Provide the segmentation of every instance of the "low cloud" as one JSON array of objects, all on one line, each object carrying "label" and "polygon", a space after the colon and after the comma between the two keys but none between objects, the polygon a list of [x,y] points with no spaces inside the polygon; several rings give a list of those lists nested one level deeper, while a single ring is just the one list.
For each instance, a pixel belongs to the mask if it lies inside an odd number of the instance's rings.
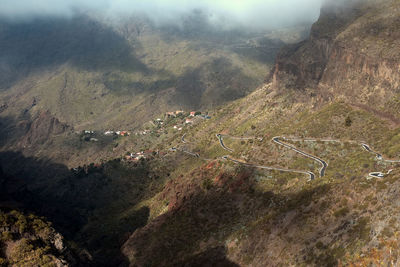
[{"label": "low cloud", "polygon": [[306,23],[315,21],[319,14],[322,0],[196,0],[86,0],[0,0],[0,17],[10,20],[27,20],[38,17],[55,16],[71,17],[78,12],[94,12],[107,14],[109,16],[116,16],[132,14],[144,14],[150,17],[151,19],[160,24],[178,22],[186,14],[195,10],[201,10],[206,14],[210,22],[226,27],[242,26],[256,28],[271,28],[284,27],[299,23]]}]

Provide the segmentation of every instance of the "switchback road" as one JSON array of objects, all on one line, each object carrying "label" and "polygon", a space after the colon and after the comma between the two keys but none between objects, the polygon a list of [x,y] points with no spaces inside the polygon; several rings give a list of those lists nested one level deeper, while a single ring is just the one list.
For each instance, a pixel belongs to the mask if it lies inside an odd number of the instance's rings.
[{"label": "switchback road", "polygon": [[[274,170],[284,172],[289,172],[296,173],[305,174],[310,176],[310,180],[314,180],[316,175],[312,172],[308,171],[303,171],[287,169],[278,168],[274,167],[257,165],[246,163],[241,162],[230,158],[228,156],[224,156],[223,159],[231,161],[237,164],[239,164],[250,167],[268,170]],[[224,142],[223,141],[223,135],[221,134],[215,134],[218,139],[222,148],[230,152],[234,152],[233,150],[225,146]],[[233,139],[242,140],[246,140],[257,139],[255,138],[237,137],[227,136],[228,137]],[[307,155],[309,155],[304,152],[302,152],[296,149],[298,151]],[[263,139],[258,139],[261,140]]]},{"label": "switchback road", "polygon": [[[382,160],[389,163],[400,163],[400,160],[387,160],[383,159],[382,155],[372,150],[369,145],[363,142],[353,141],[345,141],[330,139],[311,139],[289,138],[278,136],[273,138],[272,137],[272,141],[277,144],[286,148],[294,151],[317,162],[322,165],[320,172],[320,177],[324,177],[326,170],[328,166],[328,163],[322,159],[310,154],[280,140],[299,142],[303,141],[306,142],[324,142],[343,143],[348,142],[352,143],[359,144],[367,151],[376,155],[377,160]],[[233,159],[228,156],[223,156],[222,159],[231,161],[233,163],[255,168],[285,172],[289,172],[303,174],[310,176],[310,180],[314,180],[316,176],[313,172],[272,167],[240,162],[240,161]],[[218,138],[220,145],[223,149],[233,154],[234,150],[225,146],[223,139],[225,137],[238,140],[250,140],[257,139],[254,137],[237,137],[226,135],[216,134],[217,139]],[[382,178],[392,172],[390,169],[387,173],[375,172],[369,173],[369,177]],[[202,158],[198,153],[194,153],[183,149],[172,148],[180,151],[195,157],[210,161],[210,159]],[[187,143],[184,138],[185,138],[185,133],[181,138],[182,143]],[[262,138],[257,138],[261,141],[262,141]]]},{"label": "switchback road", "polygon": [[310,180],[314,180],[315,178],[315,174],[309,171],[305,171],[286,169],[278,168],[266,166],[256,165],[245,163],[232,159],[227,156],[223,156],[222,158],[226,160],[228,160],[235,163],[235,164],[239,164],[244,166],[262,169],[269,170],[273,170],[283,172],[288,172],[304,174],[310,176]]},{"label": "switchback road", "polygon": [[316,161],[322,165],[321,169],[320,170],[320,177],[323,177],[325,174],[326,169],[328,166],[327,162],[317,157],[300,150],[293,146],[282,142],[280,139],[289,140],[291,140],[284,137],[281,137],[277,136],[279,137],[275,137],[271,140],[276,143],[287,148],[292,150],[302,155],[312,159]]}]

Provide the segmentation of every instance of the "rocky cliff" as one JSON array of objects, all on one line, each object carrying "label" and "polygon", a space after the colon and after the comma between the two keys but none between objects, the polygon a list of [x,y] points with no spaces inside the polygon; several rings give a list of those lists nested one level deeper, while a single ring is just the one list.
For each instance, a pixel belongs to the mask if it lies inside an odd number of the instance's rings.
[{"label": "rocky cliff", "polygon": [[72,128],[66,124],[61,122],[48,111],[40,110],[37,113],[31,116],[27,112],[16,118],[8,118],[10,117],[1,118],[0,123],[1,127],[0,131],[1,143],[4,146],[3,149],[15,148],[22,149],[29,147],[33,149],[48,142],[54,137],[61,134],[72,131]]},{"label": "rocky cliff", "polygon": [[275,66],[271,74],[271,80],[275,89],[280,90],[284,89],[311,90],[320,93],[325,99],[342,98],[349,100],[353,103],[373,105],[378,110],[399,112],[398,95],[400,91],[399,57],[400,37],[400,1],[386,0],[378,1],[349,1],[345,3],[326,3],[322,9],[320,19],[313,25],[310,36],[306,41],[284,48],[277,57]]},{"label": "rocky cliff", "polygon": [[49,111],[42,111],[30,122],[28,123],[27,127],[27,131],[20,142],[20,145],[24,146],[34,144],[41,144],[47,141],[52,136],[61,134],[65,132],[71,128],[67,125],[62,123],[56,118],[51,115]]}]

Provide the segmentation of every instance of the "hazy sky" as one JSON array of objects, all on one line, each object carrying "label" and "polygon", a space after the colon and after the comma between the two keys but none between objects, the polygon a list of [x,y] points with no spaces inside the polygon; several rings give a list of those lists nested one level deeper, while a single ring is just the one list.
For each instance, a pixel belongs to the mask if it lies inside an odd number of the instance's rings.
[{"label": "hazy sky", "polygon": [[84,0],[0,0],[0,17],[4,17],[10,19],[28,19],[40,16],[72,16],[76,11],[89,10],[104,12],[113,15],[119,15],[122,13],[130,13],[134,12],[147,14],[156,21],[160,23],[167,21],[171,21],[194,9],[201,9],[206,11],[209,15],[211,21],[220,22],[240,23],[245,26],[255,26],[270,27],[291,24],[305,21],[307,22],[316,20],[318,16],[322,0],[85,0]]}]

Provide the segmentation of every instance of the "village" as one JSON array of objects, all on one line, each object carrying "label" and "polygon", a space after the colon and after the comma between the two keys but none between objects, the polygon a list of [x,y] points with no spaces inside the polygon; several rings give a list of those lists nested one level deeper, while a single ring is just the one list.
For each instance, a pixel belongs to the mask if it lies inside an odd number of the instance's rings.
[{"label": "village", "polygon": [[[174,112],[168,112],[164,114],[164,118],[158,118],[148,123],[153,126],[152,129],[148,129],[139,131],[134,134],[137,135],[160,134],[166,130],[171,128],[175,131],[181,131],[185,128],[197,123],[202,120],[211,119],[211,116],[208,115],[208,113],[203,114],[199,111],[186,112],[182,110],[178,110]],[[149,150],[137,152],[125,156],[125,160],[130,161],[135,161],[144,160],[151,156],[159,155],[160,156],[164,156],[165,152]]]},{"label": "village", "polygon": [[[150,121],[144,125],[144,128],[136,131],[122,130],[107,130],[103,132],[99,132],[92,130],[85,130],[79,133],[81,136],[81,140],[88,142],[98,142],[102,137],[112,137],[114,141],[116,138],[124,138],[132,136],[153,136],[151,135],[159,136],[164,133],[172,132],[177,131],[175,132],[183,131],[185,128],[193,126],[203,120],[207,120],[211,119],[207,112],[195,111],[186,112],[182,110],[176,110],[178,111],[167,112],[160,117]],[[145,150],[137,152],[130,152],[122,158],[127,161],[138,161],[147,159],[151,156],[160,155],[162,156],[163,152],[150,150]]]}]

